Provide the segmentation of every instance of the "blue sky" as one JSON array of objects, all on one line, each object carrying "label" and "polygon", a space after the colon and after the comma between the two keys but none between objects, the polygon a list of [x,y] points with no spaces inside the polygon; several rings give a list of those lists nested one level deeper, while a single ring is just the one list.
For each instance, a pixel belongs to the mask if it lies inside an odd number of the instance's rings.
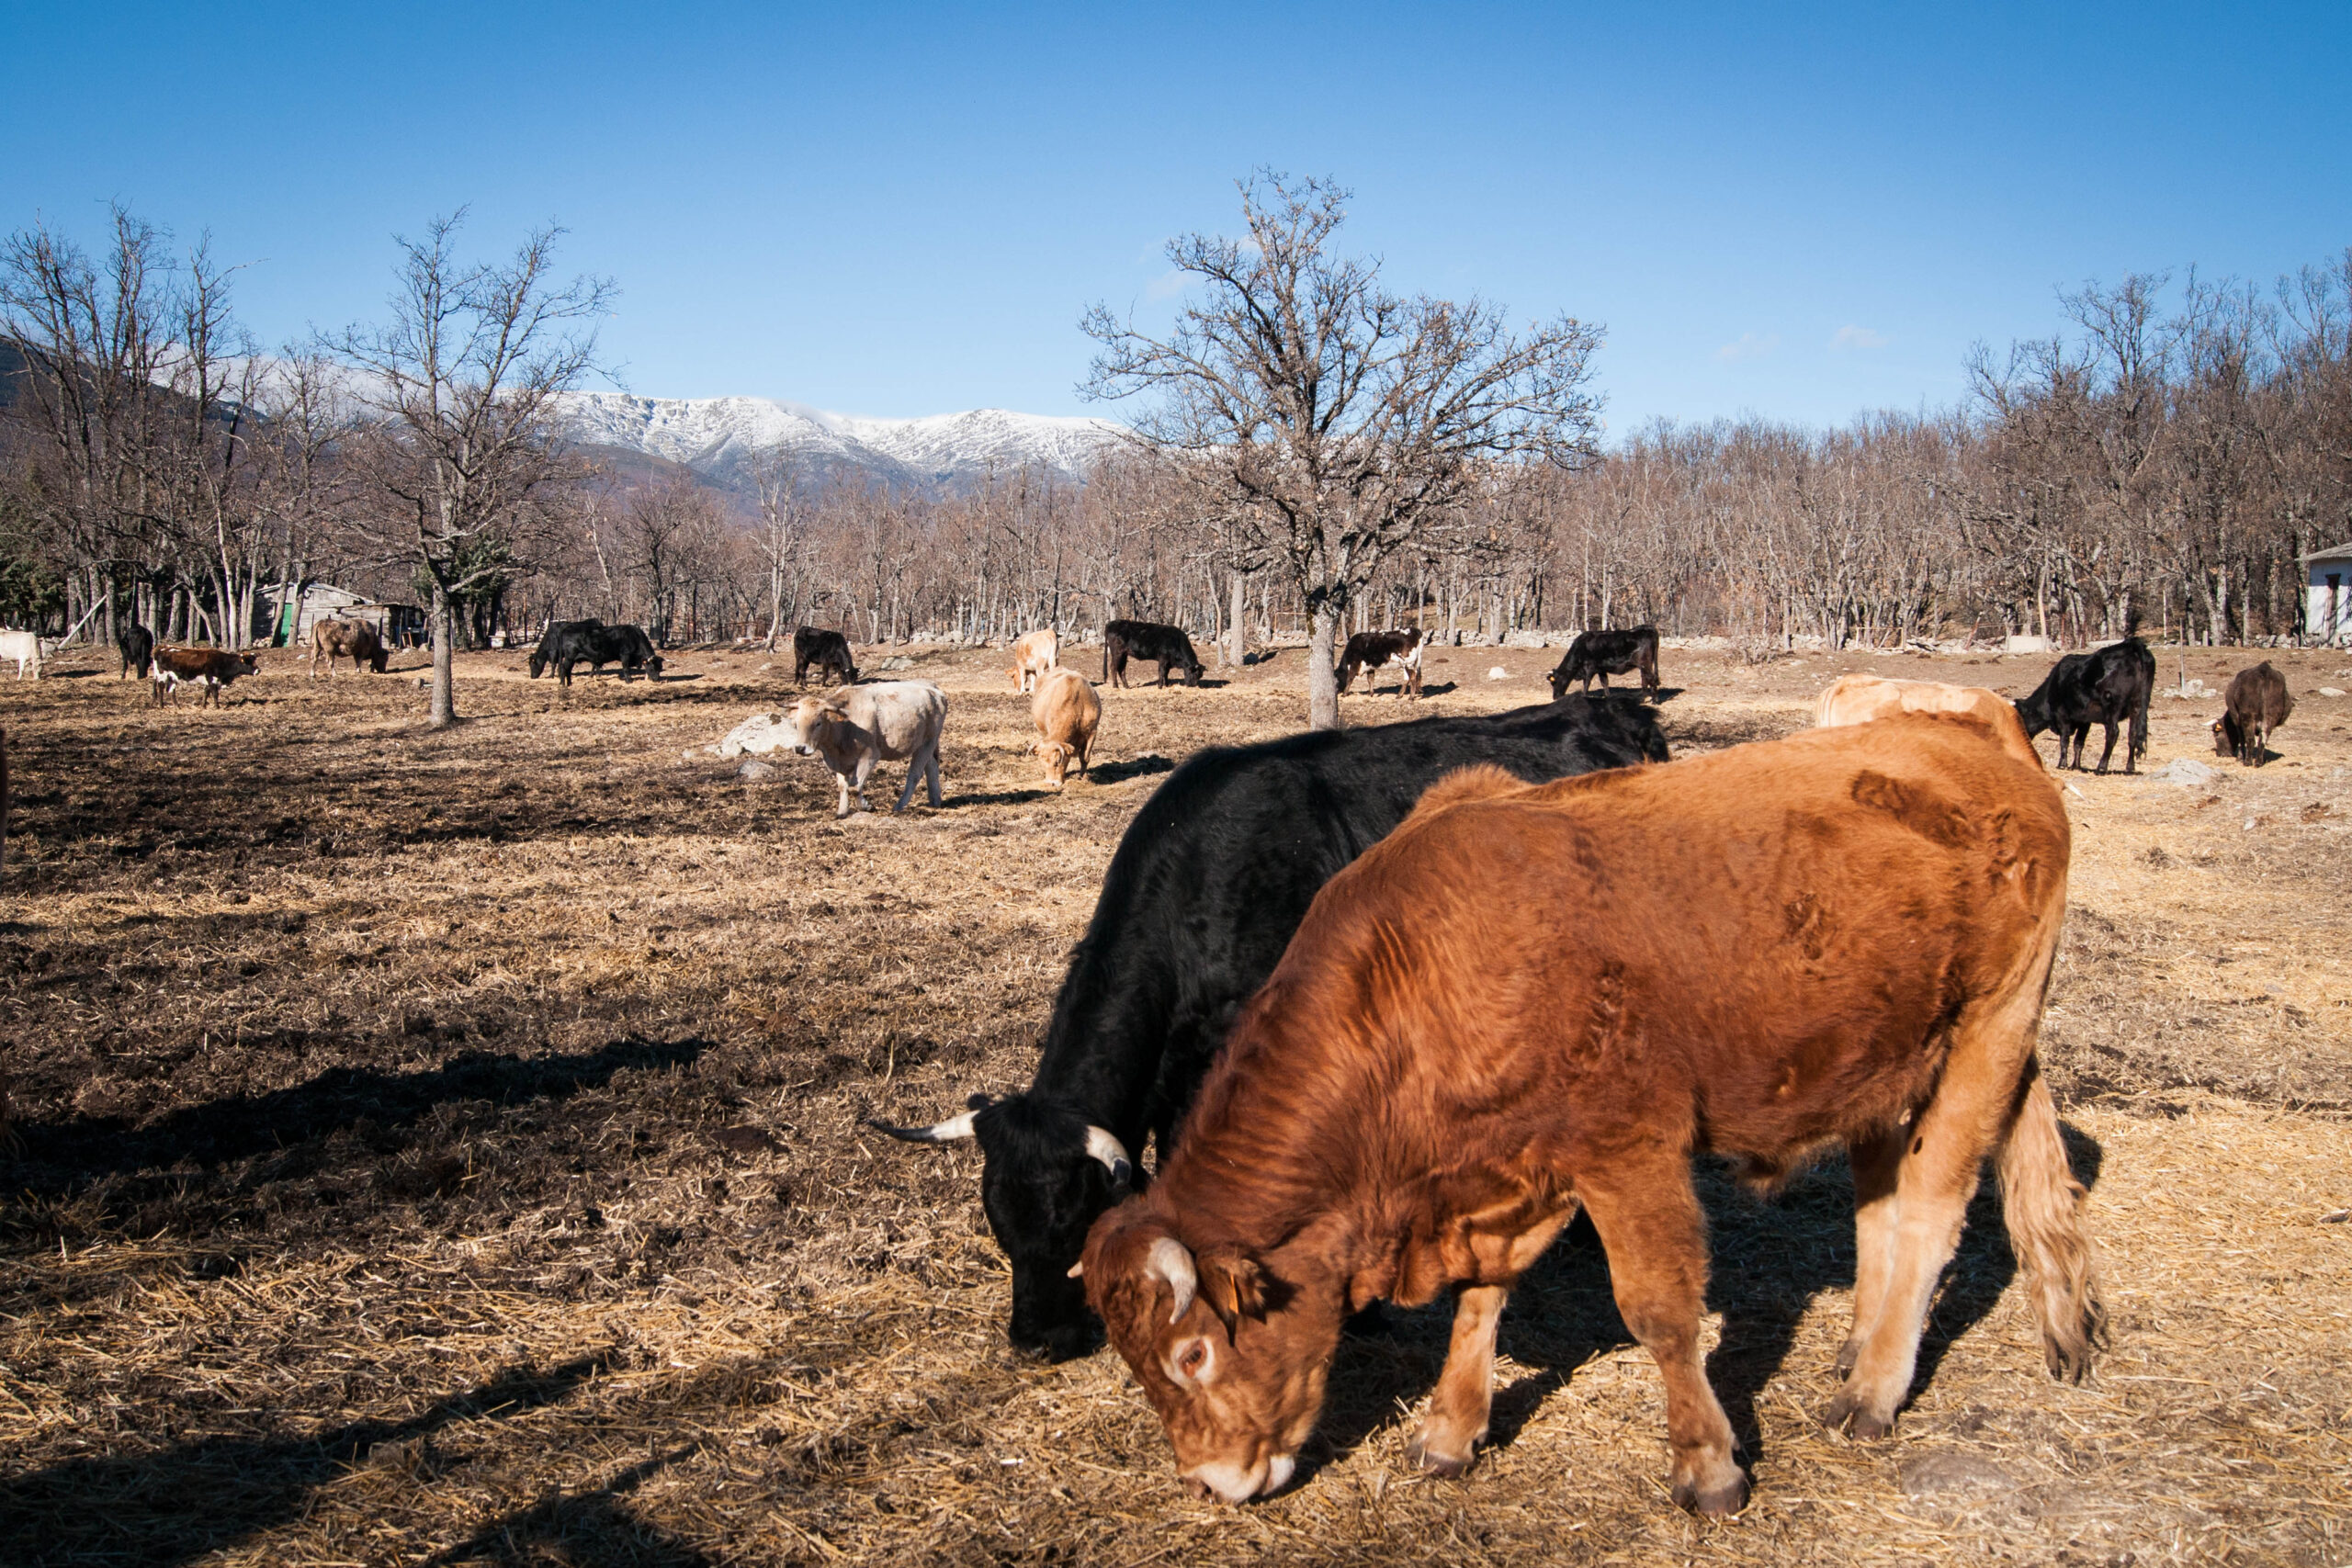
[{"label": "blue sky", "polygon": [[2352,243],[2352,7],[2000,6],[820,6],[683,5],[45,6],[18,1],[0,13],[0,55],[15,64],[1,101],[0,225],[34,220],[94,237],[111,197],[239,263],[241,312],[269,341],[373,315],[386,294],[393,235],[465,204],[473,245],[502,252],[535,222],[561,222],[570,265],[612,276],[623,291],[603,341],[630,390],[661,397],[748,393],[885,416],[988,406],[1075,413],[1090,349],[1074,322],[1094,299],[1161,322],[1167,236],[1235,224],[1234,181],[1259,164],[1335,176],[1356,193],[1346,243],[1381,257],[1396,288],[1498,299],[1523,317],[1568,311],[1609,326],[1600,373],[1611,426],[1752,412],[1816,423],[1955,400],[1968,346],[2054,331],[2056,288],[2145,269],[2271,278]]}]

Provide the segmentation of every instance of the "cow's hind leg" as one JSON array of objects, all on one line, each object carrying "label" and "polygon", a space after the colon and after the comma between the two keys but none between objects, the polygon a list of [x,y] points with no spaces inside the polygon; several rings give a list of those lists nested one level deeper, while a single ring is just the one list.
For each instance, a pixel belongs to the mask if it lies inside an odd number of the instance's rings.
[{"label": "cow's hind leg", "polygon": [[1854,1139],[1848,1147],[1856,1199],[1857,1264],[1851,1329],[1834,1363],[1839,1374],[1850,1374],[1881,1314],[1894,1260],[1898,1211],[1897,1181],[1903,1153],[1911,1134],[1907,1122],[1873,1136]]},{"label": "cow's hind leg", "polygon": [[1471,1465],[1476,1446],[1487,1438],[1491,1406],[1493,1357],[1498,1325],[1510,1292],[1503,1286],[1470,1286],[1460,1291],[1448,1356],[1424,1419],[1407,1442],[1407,1455],[1419,1468],[1443,1476],[1458,1476]]},{"label": "cow's hind leg", "polygon": [[1678,1505],[1719,1517],[1737,1511],[1745,1494],[1745,1477],[1732,1457],[1735,1437],[1707,1380],[1700,1337],[1706,1270],[1704,1218],[1691,1184],[1688,1157],[1679,1147],[1642,1157],[1632,1151],[1612,1151],[1589,1178],[1580,1169],[1576,1186],[1606,1250],[1615,1298],[1625,1325],[1657,1362],[1666,1386],[1671,1494]]}]

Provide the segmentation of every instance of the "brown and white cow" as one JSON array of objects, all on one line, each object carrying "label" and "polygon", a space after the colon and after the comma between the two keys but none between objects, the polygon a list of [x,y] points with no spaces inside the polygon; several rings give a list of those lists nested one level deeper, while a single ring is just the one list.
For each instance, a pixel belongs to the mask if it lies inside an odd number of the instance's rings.
[{"label": "brown and white cow", "polygon": [[1050,626],[1026,633],[1011,645],[1014,662],[1006,671],[1018,690],[1025,694],[1035,691],[1042,679],[1057,666],[1058,639],[1057,632]]},{"label": "brown and white cow", "polygon": [[364,666],[379,674],[386,670],[389,655],[376,629],[368,624],[324,618],[312,624],[308,674],[311,679],[316,676],[321,657],[324,656],[330,679],[334,671],[334,661],[339,658],[352,659],[356,671]]},{"label": "brown and white cow", "polygon": [[1088,1297],[1165,1424],[1181,1473],[1198,1492],[1238,1502],[1283,1485],[1316,1420],[1344,1316],[1381,1298],[1416,1305],[1459,1288],[1450,1356],[1409,1452],[1424,1469],[1458,1473],[1487,1431],[1496,1323],[1511,1287],[1581,1205],[1603,1240],[1620,1313],[1664,1373],[1673,1497],[1709,1515],[1735,1511],[1745,1493],[1730,1427],[1704,1374],[1705,1219],[1691,1181],[1694,1153],[1731,1155],[1765,1184],[1842,1143],[1855,1173],[1859,1258],[1846,1381],[1824,1418],[1861,1437],[1886,1434],[1911,1383],[1924,1317],[1987,1157],[1997,1157],[2007,1227],[2054,1373],[2081,1374],[2101,1325],[2075,1182],[2034,1045],[2067,887],[2069,825],[2054,784],[1969,718],[1909,716],[1530,787],[1484,766],[1441,780],[1405,822],[1324,886],[1272,975],[1238,1018],[1168,1161],[1148,1190],[1096,1220],[1080,1266]]},{"label": "brown and white cow", "polygon": [[256,658],[212,649],[159,647],[153,650],[153,705],[175,704],[177,687],[184,682],[199,688],[199,707],[208,703],[219,706],[220,694],[235,679],[258,672]]},{"label": "brown and white cow", "polygon": [[1366,672],[1368,693],[1381,671],[1395,667],[1399,672],[1397,694],[1400,699],[1420,696],[1425,635],[1418,628],[1359,632],[1350,636],[1337,671],[1338,691],[1346,694],[1359,670]]},{"label": "brown and white cow", "polygon": [[1055,667],[1040,682],[1032,701],[1032,719],[1042,739],[1032,750],[1042,760],[1050,786],[1060,790],[1071,762],[1075,761],[1080,778],[1084,777],[1102,714],[1102,704],[1091,682],[1072,670]]},{"label": "brown and white cow", "polygon": [[943,804],[938,750],[947,708],[944,694],[930,682],[903,681],[840,687],[823,695],[801,698],[787,714],[754,714],[719,742],[719,754],[728,757],[788,749],[801,755],[821,757],[839,780],[838,818],[851,815],[853,792],[860,807],[871,810],[864,787],[880,761],[908,761],[908,776],[893,813],[905,810],[920,780],[928,779],[929,802],[935,809]]},{"label": "brown and white cow", "polygon": [[0,660],[13,660],[17,664],[17,679],[22,680],[28,666],[35,679],[41,679],[46,658],[54,653],[61,645],[60,640],[42,637],[34,632],[10,629],[0,632]]},{"label": "brown and white cow", "polygon": [[1816,706],[1816,728],[1834,728],[1857,725],[1903,713],[1973,715],[1993,728],[2007,750],[2041,767],[2041,761],[2009,700],[1988,689],[1930,682],[1902,680],[1856,673],[1843,676],[1826,690]]}]

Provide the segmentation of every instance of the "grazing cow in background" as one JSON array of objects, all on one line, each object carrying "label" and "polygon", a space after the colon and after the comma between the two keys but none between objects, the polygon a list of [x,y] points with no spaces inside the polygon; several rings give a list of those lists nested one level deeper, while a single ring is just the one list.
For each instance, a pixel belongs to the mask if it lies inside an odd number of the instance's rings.
[{"label": "grazing cow in background", "polygon": [[1668,750],[1648,711],[1606,704],[1580,704],[1291,736],[1247,747],[1202,750],[1175,770],[1138,811],[1115,851],[1085,934],[1072,953],[1029,1089],[991,1102],[977,1095],[967,1112],[932,1127],[884,1129],[912,1142],[977,1138],[983,1156],[983,1209],[1012,1270],[1009,1336],[1015,1348],[1061,1359],[1084,1352],[1096,1333],[1080,1284],[1068,1277],[1092,1221],[1124,1194],[1135,1156],[1153,1139],[1164,1167],[1180,1121],[1241,1006],[1272,969],[1319,887],[1403,819],[1424,790],[1448,772],[1488,762],[1531,781],[1667,760]]},{"label": "grazing cow in background", "polygon": [[12,630],[0,631],[0,660],[14,660],[17,664],[17,679],[22,680],[28,665],[36,680],[42,678],[44,660],[62,645],[57,639],[43,638],[34,632]]},{"label": "grazing cow in background", "polygon": [[541,646],[547,660],[554,666],[559,684],[569,688],[576,664],[589,662],[593,673],[599,673],[606,663],[619,663],[621,680],[629,681],[640,669],[650,678],[659,679],[664,662],[641,627],[628,624],[614,626],[598,625],[551,631]]},{"label": "grazing cow in background", "polygon": [[158,647],[153,652],[153,705],[175,705],[177,688],[182,682],[196,685],[199,691],[199,705],[219,705],[221,692],[237,678],[257,673],[257,658],[212,649]]},{"label": "grazing cow in background", "polygon": [[364,667],[378,674],[386,671],[389,655],[376,629],[370,625],[324,618],[312,624],[307,678],[316,677],[320,659],[325,657],[328,675],[332,678],[337,658],[352,659],[356,672]]},{"label": "grazing cow in background", "polygon": [[1129,659],[1157,662],[1160,668],[1158,684],[1165,688],[1171,669],[1183,671],[1187,686],[1197,686],[1205,670],[1184,632],[1176,626],[1119,618],[1107,623],[1104,628],[1104,681],[1114,686],[1126,687],[1125,668]]},{"label": "grazing cow in background", "polygon": [[571,633],[603,626],[604,623],[599,618],[590,617],[570,621],[551,621],[543,632],[541,637],[526,661],[530,679],[536,680],[552,660],[554,649],[560,640],[566,640]]},{"label": "grazing cow in background", "polygon": [[1338,690],[1344,694],[1360,669],[1367,672],[1367,692],[1371,690],[1380,671],[1392,667],[1399,670],[1398,698],[1419,697],[1422,681],[1422,655],[1426,643],[1422,631],[1416,629],[1358,632],[1350,637],[1337,671]]},{"label": "grazing cow in background", "polygon": [[808,672],[813,665],[818,671],[820,680],[834,685],[853,684],[859,679],[846,637],[839,631],[800,626],[794,632],[795,685],[805,688]]},{"label": "grazing cow in background", "polygon": [[149,678],[154,639],[149,629],[134,621],[127,621],[119,627],[116,640],[120,659],[118,679],[132,674],[134,668],[138,677],[143,680]]},{"label": "grazing cow in background", "polygon": [[1899,680],[1859,673],[1843,676],[1824,694],[1816,707],[1816,728],[1835,728],[1860,724],[1906,712],[1969,714],[1991,727],[2007,751],[2040,767],[2042,763],[2010,702],[1988,689],[1930,682]]},{"label": "grazing cow in background", "polygon": [[2260,766],[2267,758],[2268,736],[2291,715],[2294,705],[2284,677],[2267,660],[2234,674],[2225,692],[2225,714],[2211,726],[2217,755],[2233,755],[2245,765]]},{"label": "grazing cow in background", "polygon": [[1042,739],[1032,750],[1042,759],[1049,784],[1060,790],[1071,762],[1075,761],[1080,778],[1084,777],[1102,712],[1101,703],[1091,683],[1072,670],[1054,668],[1038,682],[1032,705],[1033,722]]},{"label": "grazing cow in background", "polygon": [[899,681],[842,688],[823,696],[802,697],[791,711],[792,749],[803,755],[820,757],[840,781],[836,818],[850,816],[853,791],[861,809],[873,809],[865,794],[865,784],[879,761],[907,761],[907,780],[892,814],[904,811],[920,780],[927,780],[929,803],[934,809],[943,806],[938,750],[947,709],[946,698],[938,686],[924,681]]},{"label": "grazing cow in background", "polygon": [[1859,728],[1817,729],[1656,767],[1525,787],[1495,769],[1470,769],[1431,788],[1404,825],[1327,885],[1210,1071],[1174,1152],[1149,1190],[1094,1224],[1080,1266],[1088,1297],[1165,1424],[1182,1476],[1199,1492],[1237,1502],[1282,1486],[1316,1420],[1344,1315],[1378,1299],[1417,1305],[1460,1288],[1449,1358],[1408,1454],[1440,1474],[1465,1469],[1488,1426],[1495,1327],[1510,1290],[1581,1205],[1603,1241],[1619,1313],[1663,1372],[1674,1500],[1710,1516],[1735,1512],[1745,1493],[1731,1428],[1705,1377],[1706,1220],[1692,1184],[1693,1153],[1727,1155],[1769,1186],[1827,1145],[1845,1144],[1858,1192],[1855,1315],[1827,1424],[1883,1437],[1913,1381],[1922,1325],[1987,1157],[1997,1157],[2007,1226],[2053,1373],[2080,1377],[2101,1328],[2075,1182],[2036,1054],[2036,1032],[2064,908],[2070,829],[2055,784],[1967,717],[1905,716]]},{"label": "grazing cow in background", "polygon": [[1608,675],[1639,671],[1645,698],[1655,701],[1660,684],[1657,665],[1658,634],[1654,625],[1623,630],[1584,631],[1575,638],[1563,660],[1548,677],[1555,701],[1563,699],[1569,685],[1581,682],[1584,694],[1589,694],[1592,678],[1599,675],[1604,694],[1609,688]]},{"label": "grazing cow in background", "polygon": [[2032,694],[2014,704],[2030,739],[2046,729],[2059,737],[2058,768],[2067,768],[2070,741],[2073,767],[2079,772],[2090,726],[2098,722],[2105,727],[2105,745],[2097,773],[2107,774],[2120,725],[2129,725],[2125,774],[2136,773],[2136,761],[2146,750],[2148,712],[2155,678],[2154,656],[2138,637],[2132,637],[2090,652],[2062,657]]},{"label": "grazing cow in background", "polygon": [[1011,646],[1015,663],[1007,671],[1017,689],[1023,694],[1035,692],[1040,680],[1057,666],[1058,638],[1055,629],[1046,626],[1025,634]]}]

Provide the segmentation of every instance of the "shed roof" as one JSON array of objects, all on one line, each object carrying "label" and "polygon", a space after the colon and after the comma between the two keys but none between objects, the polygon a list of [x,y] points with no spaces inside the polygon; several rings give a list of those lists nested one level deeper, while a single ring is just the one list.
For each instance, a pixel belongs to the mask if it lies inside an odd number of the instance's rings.
[{"label": "shed roof", "polygon": [[2329,548],[2308,553],[2298,558],[2299,562],[2309,563],[2341,560],[2352,562],[2352,542]]}]

